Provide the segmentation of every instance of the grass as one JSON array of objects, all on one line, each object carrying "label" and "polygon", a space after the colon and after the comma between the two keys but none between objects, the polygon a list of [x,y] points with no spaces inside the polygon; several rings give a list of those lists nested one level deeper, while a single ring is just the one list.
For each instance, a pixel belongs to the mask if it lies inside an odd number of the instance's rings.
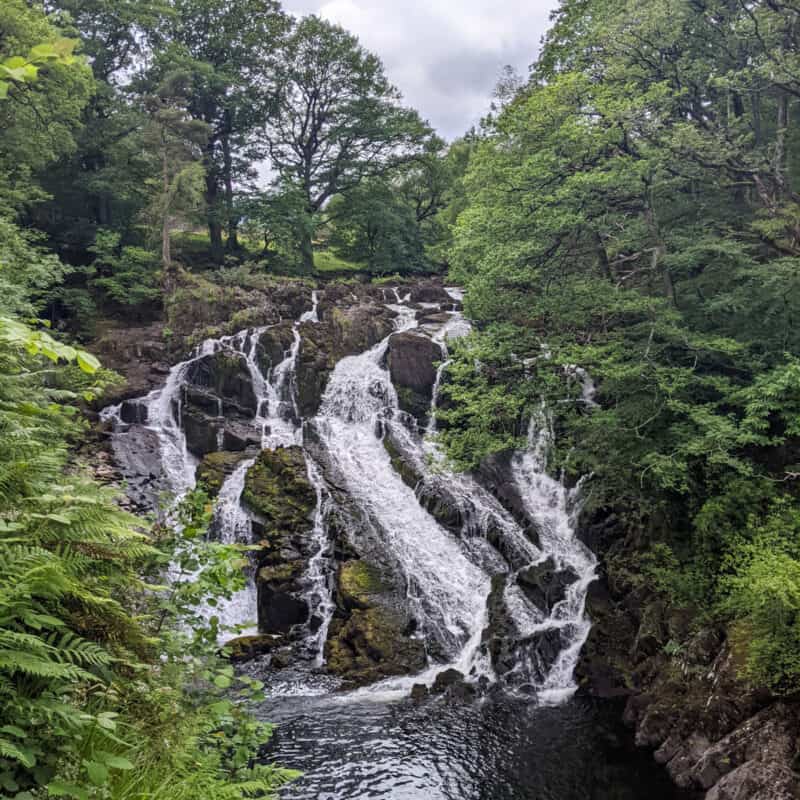
[{"label": "grass", "polygon": [[362,272],[366,270],[366,266],[363,264],[347,261],[337,256],[330,250],[323,250],[321,251],[316,251],[314,255],[315,271],[319,273],[340,272]]}]

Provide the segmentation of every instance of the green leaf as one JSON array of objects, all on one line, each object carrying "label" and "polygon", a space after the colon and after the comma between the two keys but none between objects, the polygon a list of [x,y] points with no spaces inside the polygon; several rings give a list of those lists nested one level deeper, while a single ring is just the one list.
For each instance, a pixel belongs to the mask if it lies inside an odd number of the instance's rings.
[{"label": "green leaf", "polygon": [[218,688],[222,689],[226,689],[230,687],[232,682],[230,678],[225,675],[219,674],[213,678],[213,682]]},{"label": "green leaf", "polygon": [[91,354],[85,351],[76,351],[76,358],[78,365],[83,372],[90,374],[94,374],[101,366],[99,360]]},{"label": "green leaf", "polygon": [[71,797],[77,800],[89,800],[89,796],[87,791],[78,786],[61,781],[53,781],[47,785],[48,792],[51,796],[60,797]]},{"label": "green leaf", "polygon": [[91,761],[84,762],[87,772],[89,778],[92,783],[97,786],[103,786],[108,780],[109,773],[107,767],[103,764]]}]

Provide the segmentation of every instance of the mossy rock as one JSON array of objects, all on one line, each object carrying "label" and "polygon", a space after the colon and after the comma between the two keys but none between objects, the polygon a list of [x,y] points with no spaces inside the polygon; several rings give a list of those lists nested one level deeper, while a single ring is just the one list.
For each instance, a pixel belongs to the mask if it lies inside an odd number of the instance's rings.
[{"label": "mossy rock", "polygon": [[404,483],[414,490],[423,476],[415,469],[403,455],[389,434],[383,437],[383,446],[389,455],[391,463],[396,473],[399,474]]},{"label": "mossy rock", "polygon": [[196,482],[201,487],[213,498],[217,495],[226,479],[233,473],[237,466],[247,455],[242,452],[235,452],[220,451],[206,454],[196,469]]},{"label": "mossy rock", "polygon": [[365,609],[371,605],[373,596],[387,591],[378,568],[361,560],[352,560],[341,564],[338,576],[338,588],[341,601],[346,609]]},{"label": "mossy rock", "polygon": [[290,447],[263,451],[246,475],[242,499],[249,508],[260,516],[263,523],[264,538],[274,541],[282,536],[302,532],[308,528],[311,515],[316,505],[316,494],[307,477],[305,458],[300,447]]},{"label": "mossy rock", "polygon": [[382,607],[372,607],[365,609],[355,609],[347,621],[336,621],[325,647],[326,661],[329,671],[355,685],[364,685],[389,676],[414,673],[423,669],[426,663],[424,644],[421,640],[412,639],[404,634],[403,618]]},{"label": "mossy rock", "polygon": [[278,585],[292,581],[301,575],[303,571],[304,562],[300,561],[292,561],[264,566],[258,571],[257,580],[260,582]]},{"label": "mossy rock", "polygon": [[259,634],[240,636],[225,642],[224,648],[228,653],[230,661],[239,662],[250,660],[266,653],[271,652],[285,644],[283,637],[276,635]]}]

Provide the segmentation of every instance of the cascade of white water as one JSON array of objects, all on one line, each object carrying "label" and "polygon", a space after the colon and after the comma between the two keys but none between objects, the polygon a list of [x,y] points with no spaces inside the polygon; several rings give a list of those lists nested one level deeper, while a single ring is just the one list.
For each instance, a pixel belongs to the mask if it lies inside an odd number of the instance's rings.
[{"label": "cascade of white water", "polygon": [[553,444],[553,429],[545,408],[530,421],[527,449],[516,454],[512,463],[513,476],[528,514],[539,530],[542,555],[537,564],[551,557],[558,569],[572,571],[578,578],[567,587],[563,600],[555,604],[547,617],[516,615],[515,620],[523,636],[532,636],[555,630],[559,632],[561,645],[559,654],[543,679],[535,683],[541,700],[556,702],[572,694],[575,689],[573,675],[579,654],[591,627],[585,612],[585,601],[589,585],[596,577],[596,558],[577,537],[576,524],[580,509],[580,486],[570,489],[547,473],[547,458]]},{"label": "cascade of white water", "polygon": [[[390,336],[365,353],[342,359],[335,368],[323,397],[318,426],[327,451],[343,476],[350,494],[375,525],[388,551],[396,561],[406,581],[409,601],[421,630],[454,658],[473,637],[479,628],[489,588],[489,577],[465,556],[455,537],[444,529],[420,506],[414,493],[393,469],[389,456],[375,432],[376,422],[397,408],[397,396],[386,369],[382,365]],[[410,315],[403,306],[398,306],[398,330],[413,326],[413,310]]]},{"label": "cascade of white water", "polygon": [[[212,530],[217,533],[221,542],[228,544],[250,544],[252,536],[251,529],[251,517],[240,501],[247,473],[255,462],[255,458],[249,458],[242,461],[224,483],[215,502]],[[255,624],[257,604],[256,588],[252,568],[246,571],[246,585],[229,599],[221,599],[214,608],[208,607],[206,611],[208,616],[215,615],[219,618],[221,626],[227,629],[236,627],[249,626],[241,631],[244,635],[258,632]]]},{"label": "cascade of white water", "polygon": [[304,596],[312,615],[319,619],[319,627],[312,632],[310,645],[315,653],[315,666],[324,665],[324,646],[335,608],[332,592],[332,581],[333,573],[331,556],[329,552],[330,545],[326,520],[329,511],[331,500],[319,468],[310,458],[306,457],[307,473],[308,478],[315,491],[316,499],[312,537],[313,546],[316,551],[310,560],[306,577],[308,588]]}]

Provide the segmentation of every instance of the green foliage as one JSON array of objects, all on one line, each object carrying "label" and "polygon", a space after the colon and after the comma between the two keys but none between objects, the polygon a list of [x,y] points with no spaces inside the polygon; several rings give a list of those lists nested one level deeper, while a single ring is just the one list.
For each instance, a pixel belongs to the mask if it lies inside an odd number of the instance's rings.
[{"label": "green foliage", "polygon": [[743,653],[747,677],[754,683],[780,693],[793,693],[800,682],[800,510],[792,503],[781,501],[774,504],[767,515],[760,519],[752,517],[749,522],[748,536],[733,549],[728,560],[731,572],[721,582],[721,611],[733,620],[733,643]]},{"label": "green foliage", "polygon": [[159,310],[161,295],[159,260],[152,252],[139,247],[120,246],[120,235],[114,231],[99,229],[91,252],[96,256],[88,271],[88,286],[97,296],[97,303],[107,310],[151,316]]},{"label": "green foliage", "polygon": [[[142,521],[118,508],[113,492],[99,488],[77,464],[67,471],[70,442],[84,430],[73,401],[95,391],[99,364],[93,356],[7,318],[0,318],[0,717],[0,782],[5,796],[23,798],[46,789],[50,796],[75,798],[214,797],[270,796],[292,773],[252,763],[253,752],[268,738],[269,729],[252,721],[239,702],[258,696],[261,687],[250,679],[235,679],[232,668],[216,655],[219,627],[213,616],[208,626],[197,611],[200,604],[211,605],[242,586],[242,548],[220,547],[203,537],[210,509],[203,495],[189,496],[180,509],[181,526],[151,538],[142,533]],[[158,578],[170,563],[179,571],[169,588],[142,582],[141,574]]]},{"label": "green foliage", "polygon": [[[794,555],[779,549],[771,555],[756,533],[776,498],[794,510],[798,467],[800,263],[796,183],[799,178],[795,97],[800,39],[789,12],[774,4],[675,4],[664,1],[563,0],[532,76],[464,148],[468,167],[453,202],[460,212],[452,229],[451,278],[466,285],[466,308],[480,331],[457,348],[444,385],[441,438],[458,464],[472,467],[488,454],[512,446],[543,399],[551,410],[558,439],[554,462],[574,475],[592,473],[591,503],[600,508],[613,507],[653,545],[648,557],[626,568],[646,574],[652,587],[705,618],[721,611],[720,591],[730,594],[725,611],[749,637],[748,675],[766,687],[797,687],[796,644],[787,625],[793,614]],[[777,625],[770,629],[745,586],[759,584]],[[596,406],[586,402],[575,365],[587,371],[597,385]],[[784,578],[785,594],[766,581],[770,571]]]},{"label": "green foliage", "polygon": [[334,226],[329,241],[330,247],[345,260],[364,263],[370,272],[377,274],[413,272],[427,267],[422,238],[412,207],[399,196],[394,186],[384,181],[373,180],[364,182],[344,196],[336,196],[330,203],[326,213]]}]

